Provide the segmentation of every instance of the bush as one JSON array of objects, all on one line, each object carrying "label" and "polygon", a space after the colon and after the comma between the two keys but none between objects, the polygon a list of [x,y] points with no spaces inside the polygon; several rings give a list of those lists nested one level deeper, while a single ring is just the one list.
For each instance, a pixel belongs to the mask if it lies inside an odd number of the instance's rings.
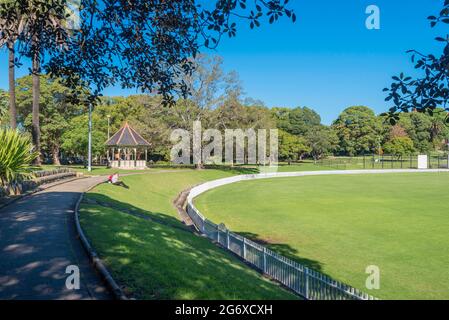
[{"label": "bush", "polygon": [[9,194],[17,194],[20,190],[20,184],[23,180],[32,178],[33,176],[32,172],[29,166],[33,160],[37,157],[37,152],[33,151],[33,146],[28,136],[22,134],[15,130],[0,128],[0,186],[4,193]]},{"label": "bush", "polygon": [[394,137],[394,138],[386,143],[385,144],[383,148],[385,153],[386,153],[398,156],[402,156],[413,153],[415,150],[413,142],[409,137]]}]

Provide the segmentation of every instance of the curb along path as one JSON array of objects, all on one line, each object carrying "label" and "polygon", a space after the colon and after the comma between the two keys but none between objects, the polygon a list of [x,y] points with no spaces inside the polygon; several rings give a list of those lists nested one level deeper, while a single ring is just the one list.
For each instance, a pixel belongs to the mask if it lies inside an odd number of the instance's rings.
[{"label": "curb along path", "polygon": [[[78,179],[51,187],[18,200],[12,204],[0,209],[0,299],[111,299],[109,292],[92,266],[77,236],[74,219],[74,212],[76,204],[82,194],[91,187],[104,181],[106,177],[91,177],[93,178]],[[66,288],[66,280],[70,273],[65,273],[68,265],[75,265],[79,267],[80,273],[80,288],[76,290],[70,290]]]}]

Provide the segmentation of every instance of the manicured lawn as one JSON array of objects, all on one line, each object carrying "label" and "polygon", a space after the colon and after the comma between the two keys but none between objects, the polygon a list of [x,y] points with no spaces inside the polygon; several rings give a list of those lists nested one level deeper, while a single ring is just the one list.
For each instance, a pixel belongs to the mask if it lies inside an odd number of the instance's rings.
[{"label": "manicured lawn", "polygon": [[318,164],[314,164],[313,161],[302,161],[304,162],[296,163],[291,163],[289,166],[288,163],[283,163],[279,164],[277,172],[287,172],[304,171],[308,171],[329,170],[333,170],[335,169],[326,166],[322,166]]},{"label": "manicured lawn", "polygon": [[88,194],[88,198],[94,198],[100,201],[112,202],[116,206],[123,206],[127,208],[131,206],[138,209],[144,210],[148,215],[165,219],[178,225],[182,225],[177,212],[172,203],[180,192],[192,186],[211,180],[223,178],[233,175],[233,172],[214,170],[191,170],[187,169],[182,171],[175,170],[149,174],[143,174],[121,177],[120,180],[124,182],[128,188],[106,184],[102,184],[98,186]]},{"label": "manicured lawn", "polygon": [[[402,173],[396,174],[340,176],[316,176],[248,181],[225,186],[210,191],[198,197],[195,202],[202,213],[216,223],[224,222],[230,229],[260,241],[266,241],[272,249],[380,298],[416,299],[449,299],[449,279],[448,275],[449,253],[449,173]],[[365,285],[366,276],[365,270],[368,265],[377,265],[381,271],[380,290],[366,290]]]},{"label": "manicured lawn", "polygon": [[[82,205],[80,213],[81,222],[87,236],[116,279],[133,296],[140,299],[295,299],[296,297],[272,282],[265,279],[258,273],[246,266],[230,254],[219,248],[206,239],[192,234],[180,221],[172,202],[178,193],[190,186],[209,180],[228,176],[233,173],[213,170],[191,171],[159,173],[122,177],[122,180],[129,189],[105,184],[99,186],[87,195],[87,199]],[[123,209],[145,214],[155,220],[149,221],[124,213]],[[108,203],[114,207],[99,206],[100,203]]]}]

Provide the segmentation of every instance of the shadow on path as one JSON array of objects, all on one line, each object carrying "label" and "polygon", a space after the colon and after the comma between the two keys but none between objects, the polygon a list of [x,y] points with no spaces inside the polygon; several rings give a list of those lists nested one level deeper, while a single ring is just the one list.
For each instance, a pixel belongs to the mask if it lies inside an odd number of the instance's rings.
[{"label": "shadow on path", "polygon": [[[74,220],[74,208],[83,190],[97,181],[93,179],[83,179],[66,183],[32,195],[19,200],[14,203],[0,210],[0,299],[109,299],[110,295],[91,265],[76,235]],[[68,265],[75,265],[79,267],[80,273],[80,288],[76,290],[69,290],[66,286],[66,279],[70,274],[65,272]]]}]

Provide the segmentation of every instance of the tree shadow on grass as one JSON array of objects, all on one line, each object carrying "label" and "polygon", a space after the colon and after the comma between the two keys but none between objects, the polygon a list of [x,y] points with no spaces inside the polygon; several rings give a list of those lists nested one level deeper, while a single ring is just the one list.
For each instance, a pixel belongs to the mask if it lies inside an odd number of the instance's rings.
[{"label": "tree shadow on grass", "polygon": [[128,203],[122,202],[109,197],[103,194],[94,192],[89,192],[83,200],[84,203],[91,204],[96,204],[101,206],[110,208],[118,210],[127,213],[137,215],[141,215],[145,216],[149,218],[155,222],[163,224],[177,228],[182,228],[188,230],[185,224],[181,221],[177,219],[170,215],[150,211],[139,208],[132,205]]},{"label": "tree shadow on grass", "polygon": [[242,166],[234,165],[236,166],[222,165],[205,165],[205,168],[208,169],[218,170],[226,172],[229,172],[237,174],[256,174],[260,173],[260,171],[258,167],[254,166],[255,167]]},{"label": "tree shadow on grass", "polygon": [[[146,211],[97,193],[96,198],[114,205],[107,207],[87,201],[82,205],[80,213],[82,226],[95,249],[106,263],[120,284],[124,285],[126,290],[136,297],[142,299],[291,299],[296,297],[272,282],[262,278],[259,273],[246,266],[233,255],[219,248],[207,239],[193,234],[186,227],[180,228],[181,223],[174,218],[163,213]],[[131,212],[143,212],[154,220],[147,220],[125,213],[117,208],[125,208]]]},{"label": "tree shadow on grass", "polygon": [[275,243],[268,241],[259,235],[251,232],[237,232],[238,234],[247,238],[266,247],[271,250],[283,256],[299,263],[305,266],[320,272],[322,271],[322,264],[318,261],[306,258],[300,256],[298,250],[285,243]]}]

